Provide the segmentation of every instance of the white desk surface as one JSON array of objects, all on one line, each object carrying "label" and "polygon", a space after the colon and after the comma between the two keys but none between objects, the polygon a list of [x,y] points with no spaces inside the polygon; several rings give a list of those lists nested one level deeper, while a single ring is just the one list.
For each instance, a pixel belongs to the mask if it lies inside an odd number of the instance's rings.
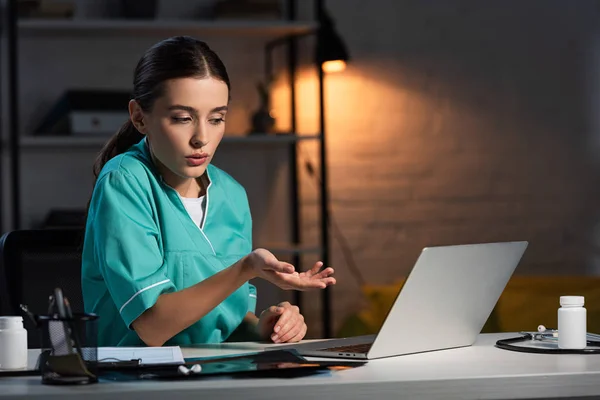
[{"label": "white desk surface", "polygon": [[[98,399],[137,398],[147,400],[165,398],[172,400],[187,398],[200,399],[303,399],[398,399],[409,398],[460,399],[559,398],[587,396],[600,397],[600,355],[558,355],[521,353],[499,349],[493,346],[497,339],[515,336],[515,334],[481,334],[476,344],[470,347],[373,360],[361,367],[307,377],[282,379],[283,378],[234,379],[227,377],[217,377],[210,379],[179,381],[153,381],[107,382],[83,386],[65,386],[61,387],[42,385],[40,377],[10,377],[0,378],[0,397],[46,399],[85,396],[86,400]],[[240,352],[233,350],[184,349],[184,357],[206,356]]]}]

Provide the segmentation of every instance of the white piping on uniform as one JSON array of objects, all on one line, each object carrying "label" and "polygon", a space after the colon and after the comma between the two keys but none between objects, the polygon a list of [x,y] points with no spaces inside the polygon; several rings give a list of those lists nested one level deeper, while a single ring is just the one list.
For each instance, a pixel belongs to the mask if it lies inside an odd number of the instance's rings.
[{"label": "white piping on uniform", "polygon": [[205,238],[209,244],[211,248],[214,255],[216,255],[216,253],[214,249],[212,244],[202,229],[200,227],[200,231]]},{"label": "white piping on uniform", "polygon": [[148,286],[140,290],[136,293],[127,301],[123,304],[119,311],[120,315],[121,314],[124,308],[137,296],[143,292],[159,285],[164,284],[170,282],[170,278],[165,280],[161,281]]},{"label": "white piping on uniform", "polygon": [[207,218],[209,206],[209,189],[212,184],[212,180],[211,180],[207,169],[206,174],[207,172],[208,180],[209,182],[207,187],[206,188],[206,208],[205,208],[203,217],[200,229],[203,230]]},{"label": "white piping on uniform", "polygon": [[209,173],[207,168],[206,172],[208,177],[209,183],[206,189],[206,209],[205,207],[202,223],[200,227],[200,230],[203,235],[209,244],[211,248],[214,255],[216,255],[216,253],[212,244],[205,233],[203,229],[207,218],[209,207],[209,189],[212,184],[212,180],[210,178]]}]

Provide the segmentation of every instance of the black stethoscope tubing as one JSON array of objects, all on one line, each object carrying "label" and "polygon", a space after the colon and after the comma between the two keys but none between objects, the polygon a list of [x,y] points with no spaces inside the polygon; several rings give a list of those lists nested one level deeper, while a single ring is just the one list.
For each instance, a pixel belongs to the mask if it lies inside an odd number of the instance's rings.
[{"label": "black stethoscope tubing", "polygon": [[[513,344],[520,342],[534,339],[531,334],[525,334],[522,336],[513,338],[498,340],[496,343],[496,347],[507,350],[527,353],[550,354],[600,354],[600,347],[592,349],[593,348],[577,349],[559,349],[561,348],[551,349],[537,348],[533,347],[517,346]],[[587,346],[600,346],[600,341],[587,341]]]}]

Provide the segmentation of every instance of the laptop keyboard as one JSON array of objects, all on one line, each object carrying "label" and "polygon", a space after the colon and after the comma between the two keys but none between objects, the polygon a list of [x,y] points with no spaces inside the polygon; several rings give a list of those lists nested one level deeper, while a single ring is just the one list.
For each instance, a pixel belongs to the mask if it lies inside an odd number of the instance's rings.
[{"label": "laptop keyboard", "polygon": [[358,344],[354,345],[342,346],[328,348],[318,349],[321,351],[351,353],[367,353],[371,347],[373,343],[365,343],[363,344]]}]

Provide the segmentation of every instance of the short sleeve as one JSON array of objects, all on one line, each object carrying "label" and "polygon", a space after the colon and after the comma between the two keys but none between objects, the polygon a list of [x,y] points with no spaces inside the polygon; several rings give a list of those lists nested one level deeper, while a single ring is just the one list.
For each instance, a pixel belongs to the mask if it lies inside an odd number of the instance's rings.
[{"label": "short sleeve", "polygon": [[145,311],[153,306],[161,294],[177,290],[167,274],[167,269],[160,245],[159,231],[154,220],[149,194],[133,176],[121,171],[112,171],[98,181],[90,206],[93,211],[91,224],[94,240],[94,257],[110,294],[121,316],[127,327]]},{"label": "short sleeve", "polygon": [[[253,250],[252,225],[252,219],[248,201],[246,193],[244,191],[244,208],[245,206],[244,214],[243,235],[247,240],[248,246],[245,253],[249,253]],[[257,290],[255,286],[251,284],[249,284],[248,312],[254,313],[256,312],[257,298]]]},{"label": "short sleeve", "polygon": [[247,196],[244,189],[243,195],[244,193],[243,199],[244,197],[243,205],[244,209],[243,214],[244,215],[243,226],[242,228],[244,237],[247,239],[247,244],[246,253],[250,253],[253,248],[253,224],[252,217]]},{"label": "short sleeve", "polygon": [[251,284],[247,284],[249,285],[249,291],[248,308],[248,312],[255,313],[256,313],[257,297],[257,290],[255,286]]}]

